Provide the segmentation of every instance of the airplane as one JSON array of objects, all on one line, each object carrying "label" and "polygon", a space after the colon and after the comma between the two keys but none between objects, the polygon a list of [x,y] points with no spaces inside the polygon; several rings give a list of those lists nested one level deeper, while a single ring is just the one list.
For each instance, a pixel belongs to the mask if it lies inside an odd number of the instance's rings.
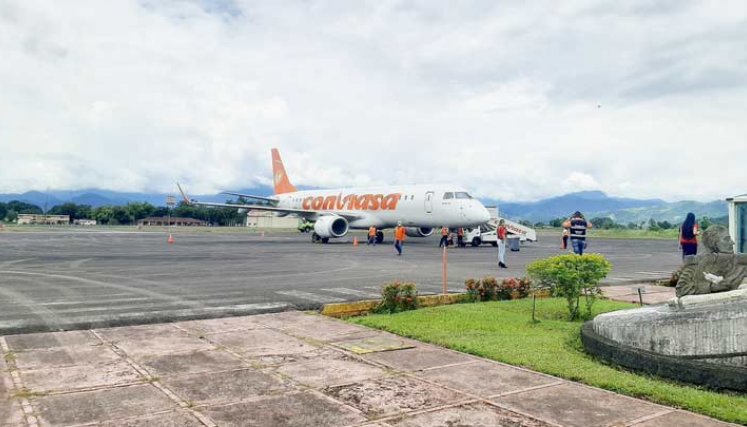
[{"label": "airplane", "polygon": [[298,191],[288,178],[278,150],[273,147],[271,151],[273,170],[274,196],[266,197],[230,192],[223,193],[258,202],[245,204],[201,202],[189,199],[178,183],[179,190],[185,203],[189,205],[236,208],[242,210],[275,211],[279,216],[294,215],[313,223],[312,241],[326,243],[332,238],[344,237],[351,229],[367,229],[374,225],[378,231],[376,238],[377,243],[383,242],[384,237],[382,229],[393,228],[400,223],[406,227],[406,234],[411,237],[429,237],[436,227],[475,227],[490,221],[490,214],[480,201],[474,198],[462,187],[444,184],[426,184]]}]

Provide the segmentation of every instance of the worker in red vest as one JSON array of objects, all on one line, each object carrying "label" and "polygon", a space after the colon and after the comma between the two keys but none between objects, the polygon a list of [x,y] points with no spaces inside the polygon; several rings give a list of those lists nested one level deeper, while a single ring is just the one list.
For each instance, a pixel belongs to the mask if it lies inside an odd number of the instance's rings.
[{"label": "worker in red vest", "polygon": [[507,230],[505,226],[505,222],[502,218],[498,225],[496,232],[497,241],[498,245],[499,267],[502,268],[508,268],[505,262],[505,250],[507,235]]},{"label": "worker in red vest", "polygon": [[457,239],[458,247],[462,248],[466,246],[463,240],[464,234],[464,229],[461,227],[459,227],[457,231]]},{"label": "worker in red vest", "polygon": [[439,247],[444,247],[448,246],[448,237],[449,231],[447,227],[443,226],[441,230],[441,237],[442,235],[439,245]]}]

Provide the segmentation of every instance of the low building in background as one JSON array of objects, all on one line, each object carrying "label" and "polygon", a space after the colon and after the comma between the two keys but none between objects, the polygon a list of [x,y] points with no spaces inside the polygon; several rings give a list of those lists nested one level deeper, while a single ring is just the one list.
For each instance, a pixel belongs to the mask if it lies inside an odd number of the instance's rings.
[{"label": "low building in background", "polygon": [[148,217],[138,221],[137,224],[139,226],[169,226],[167,225],[176,226],[205,226],[208,224],[204,221],[200,220],[191,218],[171,217]]},{"label": "low building in background", "polygon": [[77,219],[73,220],[73,225],[82,226],[93,226],[97,225],[97,221],[92,219]]},{"label": "low building in background", "polygon": [[42,224],[43,225],[70,225],[70,219],[69,215],[51,215],[29,214],[18,214],[17,220],[17,224],[22,225]]},{"label": "low building in background", "polygon": [[729,228],[730,234],[735,243],[735,252],[740,253],[747,253],[747,194],[746,194],[726,199],[729,204]]},{"label": "low building in background", "polygon": [[275,216],[272,212],[260,211],[249,211],[246,218],[246,226],[254,228],[265,228],[288,229],[296,229],[299,225],[300,220],[298,217],[284,216]]}]

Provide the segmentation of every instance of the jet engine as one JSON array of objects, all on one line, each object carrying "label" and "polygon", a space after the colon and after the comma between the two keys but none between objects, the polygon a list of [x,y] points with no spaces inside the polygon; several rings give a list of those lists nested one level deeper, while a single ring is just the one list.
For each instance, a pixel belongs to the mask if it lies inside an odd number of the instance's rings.
[{"label": "jet engine", "polygon": [[331,238],[329,237],[337,238],[346,235],[349,229],[348,221],[342,217],[334,215],[325,215],[316,220],[314,224],[314,231],[320,238]]},{"label": "jet engine", "polygon": [[433,234],[434,229],[429,227],[406,227],[405,231],[407,236],[414,237],[427,237]]}]

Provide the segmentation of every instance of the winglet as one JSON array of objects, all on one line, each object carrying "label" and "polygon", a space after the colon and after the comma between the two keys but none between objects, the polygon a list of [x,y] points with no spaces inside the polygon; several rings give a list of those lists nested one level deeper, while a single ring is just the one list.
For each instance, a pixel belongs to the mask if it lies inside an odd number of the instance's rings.
[{"label": "winglet", "polygon": [[187,205],[191,204],[191,202],[183,190],[178,182],[176,183],[180,193],[181,193],[183,200]]},{"label": "winglet", "polygon": [[295,192],[298,190],[291,183],[289,180],[279,153],[276,148],[271,148],[274,189],[275,194],[281,194]]}]

